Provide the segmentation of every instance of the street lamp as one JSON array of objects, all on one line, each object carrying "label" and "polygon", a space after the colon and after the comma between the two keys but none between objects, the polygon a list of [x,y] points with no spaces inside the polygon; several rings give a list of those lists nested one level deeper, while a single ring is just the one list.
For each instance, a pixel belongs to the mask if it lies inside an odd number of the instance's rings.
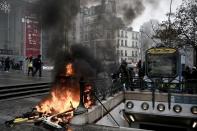
[{"label": "street lamp", "polygon": [[80,80],[79,85],[80,83],[80,100],[79,104],[77,108],[74,112],[74,115],[79,115],[84,113],[88,111],[88,110],[89,109],[85,108],[84,103],[84,93],[85,83],[83,78],[81,76]]}]

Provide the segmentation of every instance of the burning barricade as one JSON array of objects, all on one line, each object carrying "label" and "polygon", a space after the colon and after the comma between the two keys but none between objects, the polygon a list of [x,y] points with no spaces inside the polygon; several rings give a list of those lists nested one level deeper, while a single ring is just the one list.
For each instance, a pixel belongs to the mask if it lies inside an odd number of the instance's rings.
[{"label": "burning barricade", "polygon": [[80,79],[80,83],[78,79],[74,78],[74,72],[75,72],[72,64],[68,63],[65,68],[65,73],[59,75],[56,82],[52,88],[49,95],[45,98],[30,112],[28,112],[12,120],[4,122],[7,126],[11,127],[17,124],[28,123],[33,123],[36,125],[44,124],[55,128],[66,128],[70,121],[73,117],[74,115],[74,111],[79,108],[76,106],[83,104],[83,106],[87,109],[89,108],[94,104],[91,93],[92,91],[92,86],[89,84],[85,84],[84,80]]}]

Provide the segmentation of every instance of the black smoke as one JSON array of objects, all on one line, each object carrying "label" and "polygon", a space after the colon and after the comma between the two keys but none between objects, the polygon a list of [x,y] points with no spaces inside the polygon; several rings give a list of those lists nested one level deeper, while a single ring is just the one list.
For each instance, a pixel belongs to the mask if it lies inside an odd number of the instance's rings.
[{"label": "black smoke", "polygon": [[123,18],[125,22],[125,24],[132,24],[133,21],[144,12],[145,8],[143,1],[144,0],[124,0],[126,1],[122,3],[121,7],[119,7],[122,12]]},{"label": "black smoke", "polygon": [[62,73],[65,69],[65,65],[71,62],[73,63],[77,76],[92,77],[96,75],[97,73],[102,71],[102,67],[100,63],[100,62],[95,59],[94,58],[92,52],[89,48],[84,47],[79,44],[71,46],[71,43],[68,42],[68,33],[71,29],[73,23],[76,17],[80,10],[80,5],[79,0],[50,0],[44,1],[46,0],[41,0],[36,3],[36,7],[34,9],[36,12],[38,16],[41,25],[44,32],[47,32],[48,36],[47,50],[47,54],[51,61],[54,62],[55,67],[54,71],[54,75],[55,77]]},{"label": "black smoke", "polygon": [[52,28],[57,26],[61,26],[67,29],[69,29],[70,25],[71,25],[72,21],[75,17],[79,11],[79,0],[46,0],[48,1],[43,0],[39,0],[36,5],[36,9],[40,22],[42,26],[42,28]]},{"label": "black smoke", "polygon": [[123,20],[126,25],[128,25],[132,24],[132,23],[135,19],[141,15],[142,15],[145,10],[147,6],[150,6],[155,9],[156,8],[157,8],[160,2],[159,0],[116,0],[116,1],[118,4],[117,8],[118,10],[119,15],[123,17]]}]

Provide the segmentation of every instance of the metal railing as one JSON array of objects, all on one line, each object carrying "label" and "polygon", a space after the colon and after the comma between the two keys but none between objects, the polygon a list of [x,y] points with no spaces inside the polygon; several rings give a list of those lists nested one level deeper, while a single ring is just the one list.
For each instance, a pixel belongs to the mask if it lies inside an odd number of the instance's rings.
[{"label": "metal railing", "polygon": [[134,89],[138,89],[142,90],[146,89],[151,91],[152,88],[154,87],[154,88],[159,90],[161,92],[166,92],[171,91],[173,93],[182,93],[193,94],[197,94],[197,79],[191,79],[185,80],[174,82],[168,82],[170,83],[163,81],[161,81],[155,84],[155,83],[148,81],[145,80],[141,78],[136,78],[138,77],[134,78],[133,77],[132,85]]},{"label": "metal railing", "polygon": [[[178,83],[172,82],[171,83],[163,82],[162,81],[156,84],[152,82],[144,80],[144,79],[138,77],[134,77],[131,81],[131,88],[128,88],[128,90],[133,89],[139,89],[139,91],[143,91],[145,90],[151,92],[152,92],[153,89],[163,93],[169,93],[188,94],[197,94],[197,80],[195,79],[180,81]],[[96,95],[99,100],[104,100],[109,97],[112,96],[117,93],[123,91],[125,91],[124,86],[120,79],[116,79],[116,80],[109,78],[101,78],[103,79],[99,79],[89,80],[86,82],[91,84],[93,88],[92,92]],[[94,102],[96,103],[99,101],[95,99]],[[93,97],[94,99],[94,96]]]},{"label": "metal railing", "polygon": [[112,96],[117,93],[121,91],[122,91],[122,87],[120,81],[115,82],[110,78],[103,78],[99,79],[89,80],[86,82],[91,84],[93,88],[92,92],[100,99],[98,100],[104,100],[109,97]]}]

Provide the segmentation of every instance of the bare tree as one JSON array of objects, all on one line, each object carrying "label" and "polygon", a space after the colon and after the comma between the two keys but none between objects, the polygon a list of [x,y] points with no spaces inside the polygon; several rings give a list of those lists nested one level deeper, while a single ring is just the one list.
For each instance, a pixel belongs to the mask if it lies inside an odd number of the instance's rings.
[{"label": "bare tree", "polygon": [[[197,0],[183,0],[183,2],[178,8],[176,14],[167,14],[173,16],[172,18],[172,22],[168,21],[163,21],[161,25],[160,23],[160,27],[156,32],[156,33],[155,37],[159,38],[164,44],[164,46],[168,46],[173,47],[183,48],[186,46],[193,47],[193,50],[194,48],[196,54],[197,50]],[[195,66],[197,60],[196,55],[194,55],[195,60]]]}]

